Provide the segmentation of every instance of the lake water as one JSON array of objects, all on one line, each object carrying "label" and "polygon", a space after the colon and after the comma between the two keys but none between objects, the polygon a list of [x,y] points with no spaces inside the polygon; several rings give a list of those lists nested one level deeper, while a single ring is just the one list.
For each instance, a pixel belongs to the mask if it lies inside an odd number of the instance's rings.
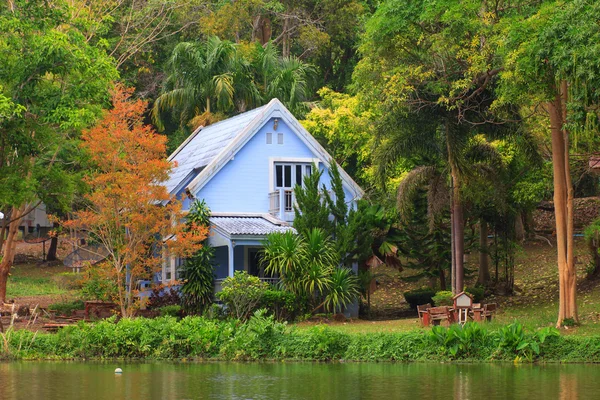
[{"label": "lake water", "polygon": [[[65,362],[0,362],[0,399],[65,399],[295,399],[413,399],[417,400],[438,399],[559,399],[563,400],[586,399],[600,399],[600,365],[553,365],[543,366],[499,364],[447,364],[425,363],[400,364],[348,363],[325,364],[309,363],[98,363]],[[124,370],[122,376],[115,376],[114,369],[118,366]]]}]

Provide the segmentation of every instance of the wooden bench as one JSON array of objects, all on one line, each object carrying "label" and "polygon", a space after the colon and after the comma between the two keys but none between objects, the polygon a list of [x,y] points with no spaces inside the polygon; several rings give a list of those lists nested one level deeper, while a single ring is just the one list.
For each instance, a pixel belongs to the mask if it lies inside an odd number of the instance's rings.
[{"label": "wooden bench", "polygon": [[492,303],[488,304],[484,304],[482,307],[480,304],[474,304],[471,313],[473,320],[478,322],[485,321],[491,321],[497,309],[496,303]]},{"label": "wooden bench", "polygon": [[491,303],[489,304],[485,304],[483,308],[482,319],[484,320],[491,321],[497,309],[497,307],[496,303]]},{"label": "wooden bench", "polygon": [[423,305],[418,305],[417,308],[419,319],[423,327],[429,326],[430,324],[429,314],[426,311],[432,307],[430,303],[428,303]]},{"label": "wooden bench", "polygon": [[446,325],[450,325],[453,321],[453,316],[450,307],[444,306],[439,307],[432,307],[427,310],[429,317],[430,322],[434,325],[439,325],[443,322]]}]

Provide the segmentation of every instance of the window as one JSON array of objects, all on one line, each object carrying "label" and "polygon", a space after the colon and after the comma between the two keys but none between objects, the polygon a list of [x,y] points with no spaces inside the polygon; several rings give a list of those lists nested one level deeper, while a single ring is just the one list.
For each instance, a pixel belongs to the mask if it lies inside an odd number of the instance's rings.
[{"label": "window", "polygon": [[276,187],[283,187],[283,165],[276,165]]},{"label": "window", "polygon": [[312,171],[312,167],[310,164],[302,163],[275,163],[275,188],[280,189],[282,188],[291,190],[295,185],[302,185],[304,176],[310,175]]},{"label": "window", "polygon": [[292,166],[290,165],[284,165],[284,187],[292,187]]},{"label": "window", "polygon": [[177,257],[175,261],[175,280],[181,280],[183,277],[183,272],[184,268],[183,267],[185,261],[182,257]]},{"label": "window", "polygon": [[302,185],[302,165],[296,165],[296,176],[295,183],[298,185]]},{"label": "window", "polygon": [[272,141],[273,137],[272,139],[273,133],[271,132],[267,132],[266,135],[266,143],[268,144],[272,144]]},{"label": "window", "polygon": [[283,144],[283,132],[282,134],[281,132],[277,134],[277,143],[281,145]]}]

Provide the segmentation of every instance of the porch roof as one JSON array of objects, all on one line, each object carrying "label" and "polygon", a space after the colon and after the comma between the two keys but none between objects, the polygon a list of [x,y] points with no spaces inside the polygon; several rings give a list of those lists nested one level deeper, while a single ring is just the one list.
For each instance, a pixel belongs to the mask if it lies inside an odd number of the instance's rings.
[{"label": "porch roof", "polygon": [[292,231],[296,233],[295,229],[286,222],[278,219],[268,214],[227,214],[213,213],[209,220],[216,231],[229,238],[241,236],[246,236],[263,237],[271,233]]}]

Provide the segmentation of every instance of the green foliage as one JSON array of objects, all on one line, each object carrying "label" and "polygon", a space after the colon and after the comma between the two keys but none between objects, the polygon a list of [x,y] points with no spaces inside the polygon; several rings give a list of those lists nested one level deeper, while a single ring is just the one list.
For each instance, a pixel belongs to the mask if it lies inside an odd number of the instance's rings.
[{"label": "green foliage", "polygon": [[423,305],[428,303],[433,305],[433,298],[436,294],[435,290],[428,288],[420,288],[422,289],[417,289],[405,292],[404,291],[404,295],[405,299],[412,309],[416,310],[418,305]]},{"label": "green foliage", "polygon": [[274,353],[280,337],[284,335],[286,327],[285,323],[278,323],[273,315],[267,315],[268,311],[264,309],[260,309],[255,311],[246,323],[238,327],[235,336],[221,350],[221,354],[228,359],[239,360],[253,360],[262,359],[268,357]]},{"label": "green foliage", "polygon": [[317,91],[321,99],[318,107],[313,108],[301,123],[329,152],[345,171],[349,173],[359,184],[366,185],[374,184],[372,164],[374,134],[373,129],[375,115],[364,107],[357,96],[351,96],[347,94],[335,92],[326,87]]},{"label": "green foliage", "polygon": [[473,297],[473,302],[475,303],[479,303],[484,299],[485,293],[485,289],[482,287],[475,286],[473,287],[466,287],[464,291],[469,294]]},{"label": "green foliage", "polygon": [[82,289],[83,283],[81,274],[72,272],[64,272],[52,276],[51,280],[54,282],[59,289],[68,290],[73,290]]},{"label": "green foliage", "polygon": [[74,300],[76,301],[68,302],[54,303],[49,305],[48,308],[49,310],[56,311],[60,315],[69,316],[76,310],[83,310],[85,307],[83,300]]},{"label": "green foliage", "polygon": [[557,329],[549,327],[543,328],[531,334],[527,333],[524,328],[520,323],[516,322],[502,328],[496,332],[495,340],[499,348],[507,353],[512,354],[530,361],[536,356],[540,356],[541,347],[545,342],[548,337],[556,337],[560,335]]},{"label": "green foliage", "polygon": [[426,203],[426,195],[421,189],[419,194],[415,196],[411,211],[406,216],[397,233],[398,253],[407,259],[402,266],[415,272],[411,275],[403,278],[407,281],[418,281],[425,278],[438,280],[440,289],[444,290],[448,288],[447,279],[450,275],[451,259],[450,233],[448,217],[446,213],[435,218],[432,225],[427,215],[429,207]]},{"label": "green foliage", "polygon": [[270,42],[264,47],[257,42],[251,52],[240,51],[240,46],[228,40],[222,40],[214,35],[201,42],[181,42],[176,45],[167,64],[167,76],[165,80],[163,93],[157,98],[153,110],[153,118],[160,128],[164,128],[162,114],[166,111],[171,111],[181,128],[189,123],[194,127],[200,125],[194,117],[210,119],[215,112],[226,113],[238,112],[261,105],[276,97],[280,99],[292,112],[299,112],[303,102],[310,98],[309,84],[315,72],[312,66],[295,57],[280,57],[278,49]]},{"label": "green foliage", "polygon": [[275,233],[268,235],[263,250],[263,262],[266,273],[278,275],[284,288],[293,293],[300,299],[312,300],[315,310],[322,305],[331,310],[337,310],[346,306],[359,296],[358,282],[351,270],[339,266],[341,260],[332,242],[321,229],[313,229],[301,235],[297,235],[292,232],[280,233]]},{"label": "green foliage", "polygon": [[335,268],[330,278],[331,282],[324,300],[325,309],[334,312],[346,307],[349,305],[359,297],[358,280],[352,270],[344,267]]},{"label": "green foliage", "polygon": [[433,303],[437,306],[452,306],[453,304],[453,295],[451,291],[439,291],[432,297]]},{"label": "green foliage", "polygon": [[117,288],[106,276],[106,271],[100,265],[91,265],[83,270],[83,284],[81,288],[81,294],[85,300],[89,300],[112,301],[117,298]]},{"label": "green foliage", "polygon": [[[295,215],[294,222],[294,226],[297,231],[302,234],[316,228],[324,230],[329,235],[333,233],[333,225],[329,219],[330,211],[326,199],[321,195],[320,180],[323,173],[317,166],[313,164],[312,169],[312,173],[303,177],[303,186],[297,185],[294,189],[294,193],[296,201],[294,208]],[[321,191],[326,192],[324,185]]]},{"label": "green foliage", "polygon": [[464,325],[453,324],[448,328],[444,328],[440,326],[433,326],[429,335],[429,339],[432,344],[438,347],[440,353],[449,355],[452,359],[465,358],[478,358],[480,352],[490,345],[490,336],[489,332],[476,323],[468,323]]},{"label": "green foliage", "polygon": [[169,317],[180,317],[182,314],[183,308],[179,305],[174,304],[176,305],[168,305],[158,308],[161,317],[171,316]]},{"label": "green foliage", "polygon": [[2,51],[2,67],[0,71],[0,129],[3,133],[0,153],[0,186],[12,188],[0,194],[0,207],[6,213],[12,206],[16,207],[39,198],[52,210],[63,212],[69,208],[77,189],[79,176],[74,169],[79,163],[72,161],[80,159],[73,137],[83,128],[89,127],[101,113],[102,107],[108,105],[108,92],[112,81],[118,77],[114,62],[103,49],[88,42],[82,31],[69,22],[69,8],[67,2],[30,2],[18,0],[0,9],[0,31],[5,32],[0,39]]},{"label": "green foliage", "polygon": [[277,321],[290,320],[294,320],[296,316],[302,314],[302,305],[304,302],[297,298],[295,294],[286,290],[282,290],[274,288],[271,288],[264,291],[260,307],[265,309],[274,316]]},{"label": "green foliage", "polygon": [[[182,303],[186,313],[191,314],[191,313],[200,314],[211,304],[214,292],[214,269],[213,265],[214,249],[209,245],[208,238],[203,241],[203,247],[191,257],[186,259],[183,266],[183,284],[181,288],[182,298]],[[201,201],[195,200],[190,208],[187,218],[188,224],[192,223],[202,226],[209,226],[210,209],[203,200]]]},{"label": "green foliage", "polygon": [[250,317],[252,313],[258,309],[265,293],[269,286],[266,282],[261,281],[258,277],[250,275],[244,271],[236,271],[233,277],[229,277],[224,280],[222,284],[222,290],[216,295],[228,308],[231,315],[240,320],[246,320]]},{"label": "green foliage", "polygon": [[31,332],[27,330],[10,331],[4,335],[6,342],[0,351],[0,358],[27,359],[183,359],[256,360],[375,361],[476,360],[573,361],[600,362],[600,337],[560,336],[555,328],[545,328],[533,333],[525,332],[517,322],[494,331],[474,323],[468,323],[464,326],[454,325],[449,328],[434,327],[428,332],[421,331],[350,334],[324,326],[316,326],[305,329],[291,328],[277,321],[264,310],[257,310],[246,323],[234,320],[210,320],[203,317],[187,317],[180,319],[168,316],[151,319],[120,319],[112,318],[91,324],[82,323],[60,329],[56,334]]}]

